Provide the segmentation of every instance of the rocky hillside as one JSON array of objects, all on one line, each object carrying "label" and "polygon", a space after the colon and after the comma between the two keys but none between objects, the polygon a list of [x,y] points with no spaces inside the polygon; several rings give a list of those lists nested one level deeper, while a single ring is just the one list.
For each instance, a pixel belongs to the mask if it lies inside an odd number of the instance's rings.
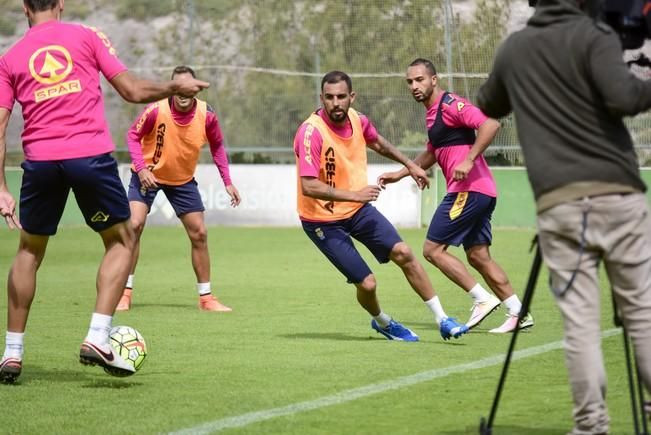
[{"label": "rocky hillside", "polygon": [[[64,20],[78,22],[99,28],[108,35],[122,60],[132,71],[145,76],[156,78],[167,77],[172,66],[181,63],[195,64],[199,58],[205,63],[218,64],[231,63],[254,66],[246,59],[238,57],[238,38],[235,32],[229,32],[228,22],[240,24],[247,19],[245,11],[247,7],[255,7],[258,3],[254,1],[212,0],[194,0],[193,4],[186,0],[115,0],[111,2],[99,0],[65,0]],[[20,0],[0,0],[3,15],[0,19],[0,52],[4,52],[12,44],[27,30],[27,23],[20,6]],[[125,111],[123,102],[110,87],[105,86],[107,116],[117,142],[121,142],[120,132],[124,132],[141,107],[134,106]],[[531,12],[524,1],[513,1],[508,23],[509,31],[522,27]],[[8,131],[8,144],[10,149],[16,150],[20,148],[20,133],[22,125],[17,106]],[[478,0],[454,0],[452,4],[454,13],[463,21],[472,18]],[[220,21],[206,15],[206,11],[229,18]],[[169,7],[170,12],[161,16],[155,16],[165,7]],[[152,14],[143,13],[142,7],[150,8]],[[133,9],[132,15],[127,8],[130,4]],[[191,3],[194,10],[187,8]],[[271,8],[269,13],[277,13]],[[194,35],[191,41],[188,35]]]}]

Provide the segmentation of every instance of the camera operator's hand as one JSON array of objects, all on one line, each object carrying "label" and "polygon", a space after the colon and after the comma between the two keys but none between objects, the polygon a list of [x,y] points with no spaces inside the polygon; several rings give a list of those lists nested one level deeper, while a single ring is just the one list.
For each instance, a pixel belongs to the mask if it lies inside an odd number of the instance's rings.
[{"label": "camera operator's hand", "polygon": [[458,181],[466,179],[469,173],[472,169],[474,165],[474,161],[470,157],[466,157],[466,159],[456,166],[453,171],[453,180]]}]

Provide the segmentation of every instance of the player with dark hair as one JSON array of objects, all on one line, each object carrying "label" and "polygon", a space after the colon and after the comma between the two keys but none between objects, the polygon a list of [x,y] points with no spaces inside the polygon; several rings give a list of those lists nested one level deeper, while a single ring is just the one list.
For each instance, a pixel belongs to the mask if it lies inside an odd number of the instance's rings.
[{"label": "player with dark hair", "polygon": [[[88,226],[100,234],[105,248],[96,279],[97,294],[95,306],[87,336],[80,348],[80,363],[91,365],[100,365],[110,372],[121,375],[133,374],[134,369],[112,350],[109,340],[112,318],[129,270],[134,237],[129,221],[130,212],[126,195],[118,174],[116,162],[110,153],[115,149],[106,123],[99,75],[100,71],[126,101],[140,103],[154,101],[176,94],[191,97],[209,84],[186,76],[165,83],[135,78],[120,61],[106,35],[95,28],[60,22],[64,0],[24,0],[24,11],[30,26],[24,37],[12,46],[0,59],[0,212],[10,228],[21,228],[19,247],[8,276],[8,314],[5,352],[0,363],[0,382],[13,383],[22,372],[24,333],[31,304],[35,295],[37,271],[44,257],[49,237],[55,234],[71,188]],[[11,111],[16,101],[21,105],[25,127],[21,138],[25,156],[20,201],[20,222],[16,215],[16,202],[8,190],[4,169],[7,127]]]},{"label": "player with dark hair", "polygon": [[[202,146],[209,142],[213,160],[218,169],[233,207],[239,205],[241,199],[238,191],[231,181],[223,137],[215,111],[205,101],[190,97],[174,96],[148,105],[127,132],[127,142],[133,163],[128,195],[131,212],[131,219],[136,235],[132,268],[116,311],[130,310],[134,277],[140,249],[140,238],[145,226],[147,215],[158,192],[163,191],[183,224],[191,243],[191,260],[197,280],[197,290],[199,294],[199,309],[206,311],[233,311],[218,301],[212,293],[210,279],[210,260],[204,216],[204,208],[194,175]],[[173,70],[172,79],[195,76],[195,72],[188,66],[178,66]]]},{"label": "player with dark hair", "polygon": [[355,98],[350,77],[341,71],[331,71],[323,77],[320,96],[322,107],[315,112],[299,127],[294,140],[298,178],[297,182],[298,212],[305,233],[334,266],[356,287],[358,303],[372,316],[371,327],[390,340],[418,341],[418,336],[381,310],[376,294],[377,283],[374,275],[353,244],[353,238],[366,246],[380,263],[391,261],[399,266],[410,284],[434,315],[443,339],[458,338],[469,329],[464,325],[460,325],[446,315],[423,267],[389,221],[369,203],[376,200],[380,193],[380,186],[367,184],[367,147],[384,156],[405,165],[407,171],[421,189],[429,185],[426,173],[406,157],[394,146],[379,134],[368,118],[350,107]]},{"label": "player with dark hair", "polygon": [[[482,153],[494,138],[499,128],[499,122],[488,118],[468,101],[454,94],[445,91],[440,87],[435,68],[430,60],[419,58],[410,63],[407,71],[406,80],[414,99],[425,106],[428,135],[427,149],[414,160],[421,168],[428,169],[438,162],[447,183],[447,193],[432,218],[423,250],[425,258],[471,296],[473,303],[470,319],[465,324],[472,329],[478,325],[502,303],[507,307],[507,320],[500,326],[489,331],[493,333],[511,332],[517,328],[527,328],[533,326],[533,317],[529,315],[522,319],[518,319],[521,303],[514,291],[506,274],[490,255],[489,247],[492,241],[491,226],[491,216],[496,204],[497,191],[495,182]],[[460,260],[448,252],[449,245],[456,246],[463,245],[469,264],[477,270],[497,297],[487,292],[469,272]],[[379,181],[381,185],[396,182],[408,175],[406,169],[381,175]]]}]

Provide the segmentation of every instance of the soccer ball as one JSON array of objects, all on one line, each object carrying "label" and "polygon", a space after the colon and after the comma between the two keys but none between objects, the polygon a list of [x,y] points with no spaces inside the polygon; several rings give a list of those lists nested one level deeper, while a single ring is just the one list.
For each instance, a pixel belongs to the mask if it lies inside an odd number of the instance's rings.
[{"label": "soccer ball", "polygon": [[[126,362],[130,364],[138,371],[142,366],[147,354],[147,348],[146,343],[142,335],[134,328],[127,326],[114,326],[109,333],[109,341],[115,352],[121,356]],[[106,370],[108,374],[112,373]]]}]

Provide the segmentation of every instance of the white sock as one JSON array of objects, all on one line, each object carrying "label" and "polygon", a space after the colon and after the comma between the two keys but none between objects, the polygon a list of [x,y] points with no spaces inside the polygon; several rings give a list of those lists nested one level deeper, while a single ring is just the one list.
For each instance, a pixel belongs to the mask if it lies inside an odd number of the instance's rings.
[{"label": "white sock", "polygon": [[211,292],[211,286],[210,282],[207,282],[203,283],[197,283],[196,287],[199,294],[201,296],[212,293]]},{"label": "white sock", "polygon": [[4,353],[3,358],[15,358],[22,359],[24,348],[23,344],[24,340],[24,333],[18,333],[14,332],[6,331],[6,344]]},{"label": "white sock", "polygon": [[129,275],[128,276],[127,281],[125,285],[126,288],[133,289],[133,285],[134,277],[136,275],[131,274]]},{"label": "white sock", "polygon": [[472,297],[473,301],[477,303],[480,302],[484,302],[489,300],[491,295],[478,283],[468,292],[471,297]]},{"label": "white sock", "polygon": [[385,313],[381,311],[377,316],[373,316],[373,317],[377,323],[381,328],[385,328],[389,325],[391,320],[392,320],[390,316]]},{"label": "white sock", "polygon": [[518,316],[520,312],[522,307],[522,306],[521,302],[516,294],[513,294],[513,295],[507,298],[503,301],[502,302],[508,310],[509,314]]},{"label": "white sock", "polygon": [[437,324],[440,324],[442,320],[446,319],[448,317],[444,311],[439,298],[437,294],[436,296],[429,300],[424,302],[434,315],[436,320]]},{"label": "white sock", "polygon": [[104,346],[109,344],[109,334],[112,324],[112,316],[97,313],[93,313],[90,325],[86,339],[87,340],[95,345]]}]

